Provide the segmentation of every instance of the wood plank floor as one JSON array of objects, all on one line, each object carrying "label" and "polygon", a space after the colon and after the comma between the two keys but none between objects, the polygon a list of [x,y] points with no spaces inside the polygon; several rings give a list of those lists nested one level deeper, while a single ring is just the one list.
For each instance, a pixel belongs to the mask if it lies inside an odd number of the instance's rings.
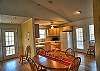
[{"label": "wood plank floor", "polygon": [[77,56],[81,57],[81,63],[79,69],[79,71],[97,71],[96,65],[96,61],[94,56],[92,55],[88,55],[81,53],[76,53],[76,57]]},{"label": "wood plank floor", "polygon": [[[18,59],[15,59],[7,61],[3,62],[0,62],[0,71],[31,71],[31,69],[28,63],[22,64],[21,65],[18,61]],[[81,64],[79,68],[79,71],[97,71],[96,68],[97,70],[96,65],[95,57],[91,55],[87,55],[87,57],[85,54],[81,53],[76,53],[76,57],[77,56],[81,57]]]}]

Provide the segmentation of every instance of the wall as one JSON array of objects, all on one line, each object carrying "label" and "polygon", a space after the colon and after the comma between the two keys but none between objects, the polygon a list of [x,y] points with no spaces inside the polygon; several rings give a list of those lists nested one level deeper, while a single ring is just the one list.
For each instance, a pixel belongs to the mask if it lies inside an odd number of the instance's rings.
[{"label": "wall", "polygon": [[[77,47],[76,43],[77,45],[76,41],[77,43],[76,36],[76,28],[81,27],[83,28],[83,37],[84,41],[83,39],[84,43],[84,50],[81,51],[87,53],[86,52],[89,46],[89,24],[95,24],[93,22],[93,18],[92,17],[90,18],[85,19],[78,21],[70,23],[75,25],[73,29],[73,41],[74,47],[77,51]],[[82,50],[78,50],[80,51]]]},{"label": "wall", "polygon": [[100,0],[94,0],[93,3],[94,4],[93,7],[94,19],[95,29],[96,43],[95,48],[96,46],[96,59],[97,67],[97,71],[100,71]]},{"label": "wall", "polygon": [[[20,36],[20,30],[19,32],[20,28],[20,25],[16,24],[3,23],[0,23],[0,61],[4,60],[3,59],[3,55],[2,44],[2,30],[5,29],[16,29],[18,33],[17,32],[17,36]],[[20,42],[16,43],[19,45],[17,47],[19,48],[21,45],[20,39],[21,40],[19,37],[18,39],[16,40]]]},{"label": "wall", "polygon": [[[35,55],[34,54],[34,51],[33,46],[34,48],[33,43],[33,30],[32,19],[30,19],[28,20],[22,24],[21,25],[22,40],[22,44],[23,50],[24,52],[26,48],[29,44],[30,46],[32,51],[30,52],[32,52],[31,56]],[[28,39],[29,39],[29,40],[28,41]]]}]

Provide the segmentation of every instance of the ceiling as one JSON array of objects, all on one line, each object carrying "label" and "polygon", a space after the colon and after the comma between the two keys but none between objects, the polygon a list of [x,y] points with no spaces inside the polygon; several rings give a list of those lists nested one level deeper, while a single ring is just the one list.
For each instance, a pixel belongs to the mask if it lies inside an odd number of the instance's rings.
[{"label": "ceiling", "polygon": [[[19,23],[23,22],[23,21],[28,19],[25,17],[40,18],[44,19],[45,20],[36,21],[36,23],[38,23],[42,25],[50,25],[51,20],[55,20],[54,24],[60,24],[72,22],[77,21],[84,19],[87,19],[92,17],[93,15],[93,9],[92,0],[0,0],[0,14],[10,15],[19,16],[24,16],[20,18],[15,18],[18,19],[16,21],[15,23]],[[11,17],[11,19],[10,18],[8,19],[8,16],[3,16],[3,18],[1,15],[0,17],[2,17],[2,18],[0,22],[3,22],[4,18],[5,17],[7,20],[13,20],[12,19]],[[81,14],[75,14],[75,11],[81,11]],[[62,22],[56,22],[58,21],[64,21]],[[13,21],[15,21],[15,19],[14,17],[13,19],[14,19]],[[20,19],[20,21],[18,22],[17,21],[18,20]],[[49,20],[49,21],[47,20],[48,18]]]},{"label": "ceiling", "polygon": [[28,20],[29,19],[31,18],[25,17],[15,16],[5,15],[1,15],[0,13],[0,23],[5,23],[16,24],[20,24]]},{"label": "ceiling", "polygon": [[[39,4],[44,7],[45,7],[53,12],[57,13],[58,14],[65,19],[70,22],[76,21],[84,18],[92,17],[93,13],[92,15],[92,0],[32,0],[35,2]],[[81,11],[81,14],[79,15],[75,14],[74,15],[75,11]]]}]

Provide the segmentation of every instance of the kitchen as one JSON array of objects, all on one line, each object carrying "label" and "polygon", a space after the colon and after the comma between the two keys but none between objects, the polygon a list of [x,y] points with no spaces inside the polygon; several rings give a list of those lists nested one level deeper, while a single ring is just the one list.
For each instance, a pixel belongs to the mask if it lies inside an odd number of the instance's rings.
[{"label": "kitchen", "polygon": [[[72,34],[73,30],[73,26],[68,26],[70,25],[64,26],[54,25],[60,22],[54,23],[52,25],[50,24],[46,25],[46,26],[45,28],[41,22],[40,23],[42,24],[39,24],[39,31],[38,29],[39,33],[39,38],[36,38],[36,47],[44,47],[47,42],[50,42],[51,46],[50,45],[49,48],[51,47],[51,50],[53,48],[57,48],[61,50],[66,50],[68,48],[73,48],[72,39],[73,41],[72,37],[73,39]],[[45,22],[44,19],[43,21]]]}]

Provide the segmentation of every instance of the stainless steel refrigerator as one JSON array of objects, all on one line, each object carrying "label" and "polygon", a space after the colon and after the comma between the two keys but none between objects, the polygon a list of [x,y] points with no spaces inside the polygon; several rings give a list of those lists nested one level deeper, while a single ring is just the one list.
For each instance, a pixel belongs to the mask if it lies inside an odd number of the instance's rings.
[{"label": "stainless steel refrigerator", "polygon": [[61,32],[60,35],[61,47],[62,50],[66,50],[68,48],[72,48],[73,44],[72,43],[72,32]]}]

